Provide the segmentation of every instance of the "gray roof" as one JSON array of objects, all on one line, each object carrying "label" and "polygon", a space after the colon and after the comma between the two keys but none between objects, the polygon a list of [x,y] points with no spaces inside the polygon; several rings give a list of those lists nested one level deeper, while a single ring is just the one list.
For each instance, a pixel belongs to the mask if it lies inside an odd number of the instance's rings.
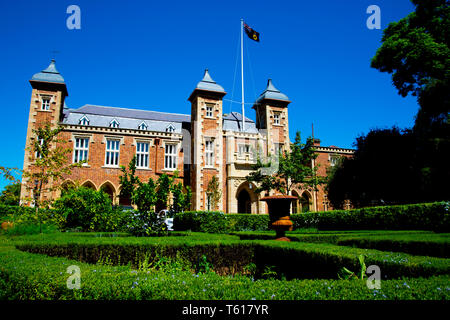
[{"label": "gray roof", "polygon": [[111,122],[115,119],[119,124],[119,128],[130,129],[137,129],[144,121],[148,131],[153,131],[166,132],[166,129],[170,126],[174,127],[176,133],[182,133],[182,122],[190,122],[190,115],[168,113],[124,108],[109,107],[103,106],[86,105],[77,109],[65,109],[63,123],[78,125],[80,120],[85,116],[89,121],[89,126],[104,127],[109,127]]},{"label": "gray roof", "polygon": [[[241,114],[237,112],[231,112],[230,114],[226,115],[223,116],[223,130],[227,131],[231,131],[240,132],[242,131],[242,114]],[[245,118],[245,132],[248,133],[258,133],[258,129],[257,129],[254,121],[246,117]]]},{"label": "gray roof", "polygon": [[34,81],[50,82],[59,83],[65,83],[64,79],[61,75],[57,70],[55,66],[55,61],[56,60],[52,59],[50,65],[45,69],[38,73],[34,74],[31,80]]},{"label": "gray roof", "polygon": [[191,119],[190,115],[161,112],[126,108],[122,108],[106,106],[85,105],[77,109],[71,109],[71,112],[86,114],[100,115],[104,116],[130,118],[134,119],[149,120],[165,121],[174,122],[190,122]]},{"label": "gray roof", "polygon": [[225,93],[225,92],[224,88],[215,82],[211,77],[209,73],[208,69],[206,69],[205,72],[203,79],[197,84],[196,89],[210,91],[218,92],[222,92]]},{"label": "gray roof", "polygon": [[284,94],[279,91],[272,83],[272,79],[268,79],[268,81],[267,86],[265,90],[259,97],[256,102],[259,102],[265,99],[276,100],[290,102],[289,98]]}]

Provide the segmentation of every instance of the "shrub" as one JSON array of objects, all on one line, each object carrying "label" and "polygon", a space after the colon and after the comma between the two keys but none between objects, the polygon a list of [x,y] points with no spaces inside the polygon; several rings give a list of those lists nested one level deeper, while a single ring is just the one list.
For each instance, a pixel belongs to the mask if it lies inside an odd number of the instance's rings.
[{"label": "shrub", "polygon": [[165,223],[164,218],[160,218],[155,212],[147,211],[141,212],[135,211],[130,215],[130,220],[127,226],[127,231],[136,236],[160,236],[167,235],[167,226]]},{"label": "shrub", "polygon": [[188,211],[184,212],[175,214],[174,219],[174,230],[181,231],[190,230],[196,232],[219,233],[225,233],[229,231],[229,226],[228,217],[223,212],[211,211]]},{"label": "shrub", "polygon": [[126,213],[119,209],[113,209],[111,201],[108,195],[102,191],[97,191],[89,188],[81,187],[68,190],[62,197],[55,201],[54,206],[56,212],[65,218],[65,228],[75,228],[80,227],[84,231],[118,231],[126,218]]},{"label": "shrub", "polygon": [[39,224],[33,223],[28,223],[15,223],[12,228],[7,229],[4,233],[5,234],[10,236],[25,235],[29,235],[43,233],[53,233],[58,231],[58,227],[56,225],[49,223],[43,223],[41,227]]}]

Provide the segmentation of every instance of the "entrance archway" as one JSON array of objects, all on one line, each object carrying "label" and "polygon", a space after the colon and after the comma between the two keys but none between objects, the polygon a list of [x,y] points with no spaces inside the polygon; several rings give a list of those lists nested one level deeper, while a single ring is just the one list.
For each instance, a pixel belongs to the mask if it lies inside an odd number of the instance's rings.
[{"label": "entrance archway", "polygon": [[298,198],[293,201],[292,202],[292,214],[296,214],[299,213],[300,201],[299,202],[300,197],[297,191],[293,190],[292,193],[293,197],[294,196]]},{"label": "entrance archway", "polygon": [[82,186],[82,187],[89,188],[94,189],[92,190],[97,190],[94,184],[90,181],[87,181],[83,183]]},{"label": "entrance archway", "polygon": [[112,203],[113,205],[114,203],[114,196],[115,192],[114,187],[110,184],[112,183],[107,182],[103,184],[100,189],[101,190],[106,193],[109,197]]},{"label": "entrance archway", "polygon": [[249,194],[246,189],[243,189],[239,192],[238,197],[238,213],[251,213],[251,204],[252,202]]},{"label": "entrance archway", "polygon": [[300,199],[301,211],[303,213],[311,211],[311,198],[307,192],[303,192],[303,193]]}]

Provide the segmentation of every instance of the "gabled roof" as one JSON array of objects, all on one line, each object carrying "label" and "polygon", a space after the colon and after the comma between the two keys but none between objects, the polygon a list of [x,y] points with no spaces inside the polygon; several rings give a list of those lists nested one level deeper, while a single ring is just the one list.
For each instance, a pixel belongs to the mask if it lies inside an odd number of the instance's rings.
[{"label": "gabled roof", "polygon": [[32,81],[48,82],[57,83],[65,83],[64,79],[60,73],[57,70],[55,66],[55,61],[56,60],[52,59],[50,65],[45,69],[38,73],[34,74],[31,80]]},{"label": "gabled roof", "polygon": [[279,91],[272,83],[272,79],[268,79],[268,81],[267,86],[265,90],[259,97],[256,101],[257,103],[261,101],[266,99],[271,100],[277,100],[281,101],[290,102],[289,98],[284,94]]}]

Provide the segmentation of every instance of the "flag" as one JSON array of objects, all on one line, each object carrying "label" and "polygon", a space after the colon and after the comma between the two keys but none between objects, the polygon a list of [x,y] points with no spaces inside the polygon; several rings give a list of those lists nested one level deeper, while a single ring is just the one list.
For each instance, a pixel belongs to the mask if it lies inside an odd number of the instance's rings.
[{"label": "flag", "polygon": [[255,41],[259,42],[259,33],[254,30],[245,23],[244,22],[244,27],[245,31],[249,38]]}]

